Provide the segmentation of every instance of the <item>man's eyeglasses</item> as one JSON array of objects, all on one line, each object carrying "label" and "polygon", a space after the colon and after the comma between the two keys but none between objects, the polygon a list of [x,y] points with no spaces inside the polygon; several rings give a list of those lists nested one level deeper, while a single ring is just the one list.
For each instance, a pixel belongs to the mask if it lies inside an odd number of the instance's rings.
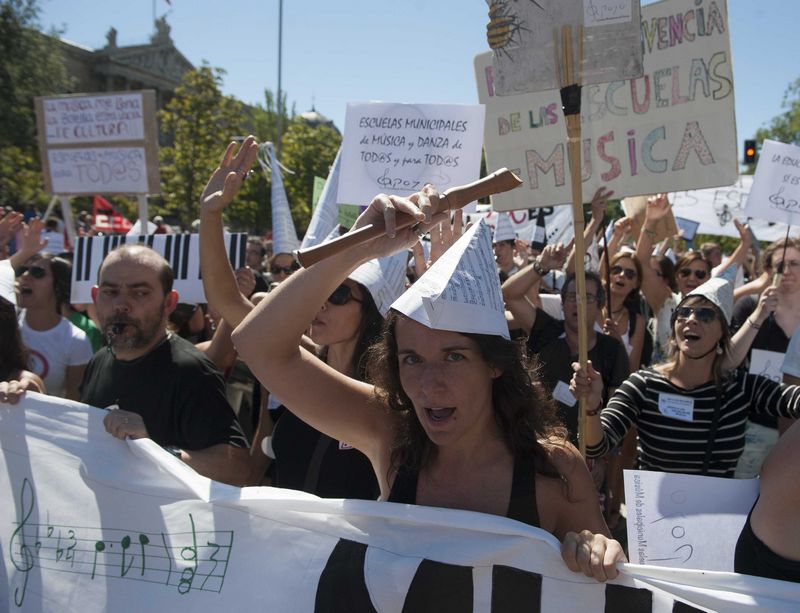
[{"label": "man's eyeglasses", "polygon": [[40,266],[22,266],[15,271],[16,276],[20,277],[26,273],[30,274],[33,278],[37,279],[41,279],[45,277],[47,273],[46,269]]},{"label": "man's eyeglasses", "polygon": [[706,270],[698,269],[693,270],[689,268],[683,268],[679,270],[679,274],[681,278],[687,278],[693,274],[697,280],[703,280],[707,277],[708,273]]},{"label": "man's eyeglasses", "polygon": [[326,301],[333,305],[340,306],[344,305],[351,301],[351,300],[362,304],[363,301],[358,299],[353,296],[351,287],[345,284],[340,284],[333,292]]},{"label": "man's eyeglasses", "polygon": [[616,265],[611,267],[610,271],[612,275],[616,275],[623,274],[626,278],[630,280],[634,280],[637,276],[637,271],[634,269],[623,268],[622,266]]},{"label": "man's eyeglasses", "polygon": [[299,262],[294,262],[288,267],[283,267],[273,264],[270,269],[273,274],[278,274],[282,272],[287,275],[291,275],[295,271],[299,270],[300,266]]},{"label": "man's eyeglasses", "polygon": [[694,314],[696,320],[705,324],[710,323],[716,319],[717,315],[716,311],[710,307],[695,307],[686,306],[682,307],[678,307],[675,312],[676,318],[678,320],[686,320]]},{"label": "man's eyeglasses", "polygon": [[[567,292],[564,296],[564,302],[575,303],[577,302],[577,294],[574,292]],[[597,296],[590,293],[586,293],[586,304],[594,304],[597,300]]]}]

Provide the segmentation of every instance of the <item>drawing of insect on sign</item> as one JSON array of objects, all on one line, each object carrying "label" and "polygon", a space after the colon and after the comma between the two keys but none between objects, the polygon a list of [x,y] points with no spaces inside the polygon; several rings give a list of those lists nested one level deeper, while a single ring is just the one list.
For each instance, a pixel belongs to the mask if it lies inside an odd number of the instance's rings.
[{"label": "drawing of insect on sign", "polygon": [[632,563],[681,568],[724,571],[732,572],[735,545],[748,513],[758,494],[758,479],[737,480],[703,476],[626,470],[624,475],[627,516],[629,558]]}]

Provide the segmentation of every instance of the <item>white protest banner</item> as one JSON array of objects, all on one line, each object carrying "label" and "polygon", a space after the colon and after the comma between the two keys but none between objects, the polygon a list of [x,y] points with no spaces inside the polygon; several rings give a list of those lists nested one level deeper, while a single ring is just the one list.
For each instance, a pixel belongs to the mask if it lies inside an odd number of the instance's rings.
[{"label": "white protest banner", "polygon": [[[644,48],[644,76],[636,79],[582,87],[582,158],[583,200],[588,203],[598,187],[607,186],[619,197],[732,184],[738,179],[738,167],[730,48],[726,2],[722,0],[667,0],[642,7],[641,31]],[[525,182],[522,188],[491,197],[494,210],[512,210],[571,202],[565,127],[558,90],[501,97],[496,92],[490,52],[474,58],[480,103],[486,104],[485,148],[488,168],[506,167],[518,174]]]},{"label": "white protest banner", "polygon": [[[524,210],[517,210],[507,211],[517,237],[529,243],[532,239],[534,228],[539,211],[544,211],[545,234],[548,245],[560,242],[566,244],[573,238],[574,234],[571,208],[568,204],[562,206],[535,208]],[[472,223],[483,218],[494,233],[498,213],[489,209],[472,213],[467,216],[467,223]]]},{"label": "white protest banner", "polygon": [[553,38],[553,30],[569,24],[575,30],[579,26],[585,26],[583,43],[582,84],[605,83],[642,76],[642,51],[639,28],[640,4],[638,0],[537,0],[529,2],[513,2],[488,0],[490,21],[487,27],[487,38],[495,52],[493,60],[496,90],[500,96],[559,88],[555,63],[556,49]]},{"label": "white protest banner", "polygon": [[689,607],[726,612],[793,611],[800,597],[800,585],[741,575],[623,564],[619,578],[604,585],[567,569],[560,558],[558,542],[549,533],[506,518],[463,511],[368,501],[320,499],[304,493],[272,488],[236,488],[207,480],[149,440],[121,441],[106,433],[101,420],[106,412],[69,401],[30,393],[16,406],[0,405],[0,497],[0,548],[2,552],[0,602],[9,611],[61,612],[218,611],[267,610],[285,613],[375,611],[460,611],[518,613],[526,611],[639,612],[669,613]]},{"label": "white protest banner", "polygon": [[155,92],[151,90],[133,92],[119,92],[41,97],[35,99],[38,138],[44,174],[45,188],[48,194],[70,195],[117,194],[155,194],[160,192]]},{"label": "white protest banner", "polygon": [[800,147],[771,140],[764,140],[745,211],[752,217],[769,221],[795,225],[800,221]]},{"label": "white protest banner", "polygon": [[337,202],[358,205],[367,205],[377,193],[386,193],[407,196],[419,190],[427,183],[435,185],[440,193],[449,188],[473,182],[479,178],[482,139],[484,124],[484,107],[479,105],[408,104],[374,102],[370,103],[349,103],[347,107],[344,136],[341,155],[342,163]]},{"label": "white protest banner", "polygon": [[697,233],[721,236],[740,237],[733,222],[734,218],[749,225],[757,239],[761,241],[774,241],[785,237],[787,226],[783,223],[777,223],[761,218],[753,218],[745,208],[753,182],[753,175],[743,175],[732,185],[723,187],[672,192],[669,196],[674,215],[700,223]]},{"label": "white protest banner", "polygon": [[632,470],[624,470],[629,559],[634,563],[689,569],[733,571],[735,545],[747,516],[758,495],[758,479],[728,479],[703,476]]},{"label": "white protest banner", "polygon": [[[173,288],[178,292],[180,302],[194,304],[207,302],[203,289],[199,253],[199,234],[152,234],[146,235],[128,234],[85,237],[78,238],[75,247],[72,271],[71,302],[75,304],[92,303],[91,290],[97,283],[97,275],[101,262],[110,251],[124,244],[142,244],[153,249],[167,260],[173,270],[174,278]],[[224,238],[230,263],[234,270],[245,266],[245,258],[247,233],[226,234]]]}]

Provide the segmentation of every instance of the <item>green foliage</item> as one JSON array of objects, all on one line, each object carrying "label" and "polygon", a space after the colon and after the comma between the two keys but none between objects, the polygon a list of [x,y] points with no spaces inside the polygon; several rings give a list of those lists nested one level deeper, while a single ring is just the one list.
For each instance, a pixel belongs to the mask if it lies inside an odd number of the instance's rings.
[{"label": "green foliage", "polygon": [[283,175],[285,187],[299,237],[302,236],[310,221],[314,176],[327,177],[341,142],[341,135],[334,129],[325,125],[312,127],[301,121],[296,120],[291,122],[283,137],[281,163],[295,173]]},{"label": "green foliage", "polygon": [[[264,142],[268,141],[276,143],[278,139],[277,134],[278,125],[277,127],[278,112],[275,95],[271,90],[265,89],[265,106],[257,105],[252,108],[252,114],[254,134],[260,142]],[[287,114],[286,109],[286,93],[282,92],[280,108],[282,130],[285,131],[295,115],[295,106],[293,102],[291,114]]]},{"label": "green foliage", "polygon": [[[766,139],[776,140],[788,144],[800,145],[800,77],[788,86],[781,105],[785,112],[773,118],[767,127],[757,130],[755,137],[760,145]],[[755,165],[749,165],[746,174],[753,174],[755,170]]]},{"label": "green foliage", "polygon": [[34,157],[30,150],[25,150],[15,146],[2,146],[0,150],[0,203],[9,204],[20,210],[27,204],[32,204],[37,207],[47,204],[49,200],[43,189],[42,174],[38,160]]}]

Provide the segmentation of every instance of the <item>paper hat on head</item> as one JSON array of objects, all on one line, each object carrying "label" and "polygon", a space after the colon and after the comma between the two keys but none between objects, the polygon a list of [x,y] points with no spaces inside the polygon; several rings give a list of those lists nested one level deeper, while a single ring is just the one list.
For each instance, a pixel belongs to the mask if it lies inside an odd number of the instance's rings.
[{"label": "paper hat on head", "polygon": [[300,245],[292,217],[279,166],[276,159],[272,143],[266,143],[271,169],[271,177],[272,241],[274,254],[285,253],[292,254]]},{"label": "paper hat on head", "polygon": [[16,305],[15,281],[15,273],[10,261],[11,260],[6,259],[0,261],[0,296],[15,305]]},{"label": "paper hat on head", "polygon": [[332,230],[338,226],[338,209],[337,196],[340,171],[341,147],[334,161],[304,237],[302,241],[301,248],[305,249],[322,243]]},{"label": "paper hat on head", "polygon": [[463,236],[442,255],[391,307],[398,312],[432,329],[501,336],[510,339],[498,274],[495,266],[490,228],[483,219],[466,231]]},{"label": "paper hat on head", "polygon": [[407,263],[408,258],[407,251],[404,250],[391,256],[371,260],[363,264],[351,273],[348,278],[361,284],[368,290],[382,316],[385,318],[391,306],[401,295],[405,291]]},{"label": "paper hat on head", "polygon": [[516,236],[511,219],[507,213],[503,212],[499,212],[494,232],[493,243],[496,243],[508,240],[515,240]]},{"label": "paper hat on head", "polygon": [[687,294],[682,302],[690,297],[695,296],[703,297],[717,306],[723,314],[727,323],[730,324],[732,315],[734,294],[733,289],[733,285],[728,281],[719,277],[713,277]]}]

